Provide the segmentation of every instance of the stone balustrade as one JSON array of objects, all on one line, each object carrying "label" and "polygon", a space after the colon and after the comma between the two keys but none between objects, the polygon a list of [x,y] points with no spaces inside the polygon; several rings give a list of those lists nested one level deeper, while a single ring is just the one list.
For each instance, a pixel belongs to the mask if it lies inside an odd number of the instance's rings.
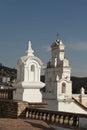
[{"label": "stone balustrade", "polygon": [[13,99],[13,91],[14,89],[9,88],[11,89],[6,88],[4,89],[0,89],[0,99],[6,99],[10,100]]},{"label": "stone balustrade", "polygon": [[54,123],[57,125],[65,127],[65,126],[68,127],[72,127],[76,128],[77,127],[78,129],[79,125],[79,115],[78,114],[70,113],[63,112],[53,111],[42,109],[28,108],[26,110],[26,118],[33,119],[43,120],[47,122],[50,122],[51,124]]}]

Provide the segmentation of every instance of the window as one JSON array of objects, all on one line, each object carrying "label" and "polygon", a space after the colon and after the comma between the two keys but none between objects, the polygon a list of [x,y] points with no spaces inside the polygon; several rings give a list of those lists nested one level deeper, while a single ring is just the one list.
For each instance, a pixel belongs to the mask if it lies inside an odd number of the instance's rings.
[{"label": "window", "polygon": [[66,84],[64,83],[62,83],[62,93],[66,93]]},{"label": "window", "polygon": [[35,70],[35,66],[33,64],[31,67],[31,71],[34,72]]}]

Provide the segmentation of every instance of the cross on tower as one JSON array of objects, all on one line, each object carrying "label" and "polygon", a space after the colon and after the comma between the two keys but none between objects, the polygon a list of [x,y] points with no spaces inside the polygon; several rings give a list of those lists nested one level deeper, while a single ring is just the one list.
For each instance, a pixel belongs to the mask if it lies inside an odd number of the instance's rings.
[{"label": "cross on tower", "polygon": [[57,40],[59,38],[59,34],[58,31],[56,37],[57,35]]}]

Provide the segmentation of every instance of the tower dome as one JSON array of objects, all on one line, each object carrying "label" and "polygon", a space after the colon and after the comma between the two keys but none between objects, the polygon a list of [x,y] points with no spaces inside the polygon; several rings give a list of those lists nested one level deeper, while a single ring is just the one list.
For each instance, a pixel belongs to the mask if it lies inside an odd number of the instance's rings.
[{"label": "tower dome", "polygon": [[58,39],[56,40],[52,43],[51,48],[54,48],[60,46],[58,47],[62,46],[63,48],[61,49],[64,49],[64,45],[62,41]]}]

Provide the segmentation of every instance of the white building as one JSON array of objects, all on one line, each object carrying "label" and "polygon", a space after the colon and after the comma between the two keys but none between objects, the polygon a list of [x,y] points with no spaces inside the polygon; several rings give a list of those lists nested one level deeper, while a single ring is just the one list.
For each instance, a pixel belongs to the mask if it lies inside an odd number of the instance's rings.
[{"label": "white building", "polygon": [[9,83],[10,81],[10,77],[0,76],[0,82],[5,83]]},{"label": "white building", "polygon": [[31,102],[42,102],[42,95],[40,91],[41,90],[39,89],[44,87],[44,82],[43,84],[40,80],[40,75],[42,63],[40,59],[35,56],[34,57],[34,52],[31,47],[31,42],[29,41],[26,53],[26,55],[20,58],[19,59],[17,63],[17,80],[15,86],[16,90],[13,94],[13,99],[15,100],[19,100]]},{"label": "white building", "polygon": [[[51,59],[47,64],[47,66],[45,70],[45,79],[46,87],[46,91],[47,92],[43,93],[43,100],[47,102],[48,103],[47,108],[48,109],[61,111],[74,112],[79,113],[83,113],[87,114],[87,95],[84,94],[83,90],[81,91],[82,93],[78,95],[73,95],[72,92],[72,83],[70,79],[71,73],[71,69],[69,63],[69,61],[65,58],[64,53],[64,45],[62,41],[60,40],[56,40],[51,46]],[[86,105],[82,104],[82,101],[85,102]]]}]

